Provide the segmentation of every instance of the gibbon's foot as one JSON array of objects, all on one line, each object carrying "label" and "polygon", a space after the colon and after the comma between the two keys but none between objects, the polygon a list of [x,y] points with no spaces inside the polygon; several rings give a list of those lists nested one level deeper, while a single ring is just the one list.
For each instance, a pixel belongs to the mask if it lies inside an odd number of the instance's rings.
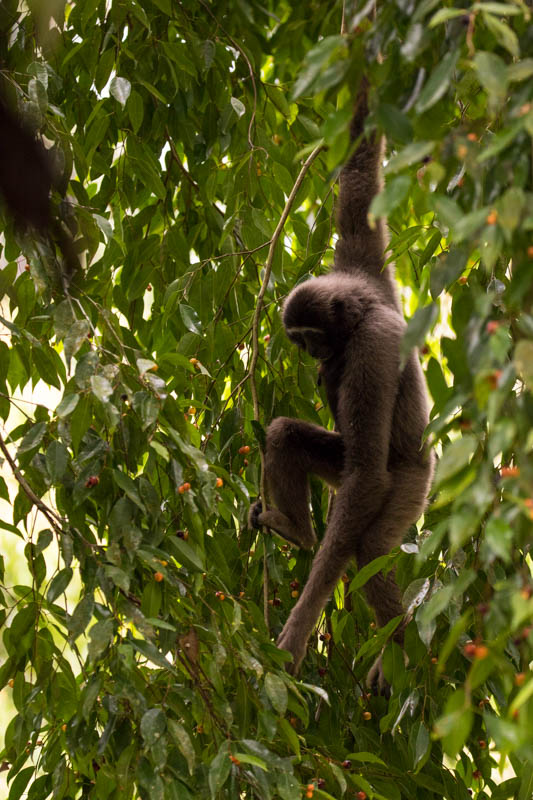
[{"label": "gibbon's foot", "polygon": [[294,546],[305,549],[312,549],[317,541],[312,528],[306,531],[303,524],[298,528],[287,515],[275,508],[267,508],[264,512],[261,500],[257,500],[250,508],[248,519],[248,524],[250,528],[259,529],[263,527],[269,528]]},{"label": "gibbon's foot", "polygon": [[258,498],[250,507],[248,518],[248,524],[249,528],[256,529],[260,529],[262,526],[258,519],[262,512],[262,502]]},{"label": "gibbon's foot", "polygon": [[280,649],[286,650],[292,653],[293,659],[292,663],[286,662],[286,671],[293,675],[296,675],[306,653],[307,647],[307,640],[302,637],[301,630],[293,627],[286,623],[275,645]]},{"label": "gibbon's foot", "polygon": [[382,660],[381,654],[374,662],[368,673],[366,681],[366,685],[372,694],[384,696],[388,698],[390,695],[390,687],[383,673]]}]

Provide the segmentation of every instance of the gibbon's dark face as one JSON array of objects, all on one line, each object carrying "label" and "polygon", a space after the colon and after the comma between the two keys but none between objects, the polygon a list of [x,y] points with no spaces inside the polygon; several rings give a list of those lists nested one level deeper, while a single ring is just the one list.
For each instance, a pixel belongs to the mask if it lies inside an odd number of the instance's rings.
[{"label": "gibbon's dark face", "polygon": [[287,328],[286,331],[289,338],[299,347],[307,351],[313,358],[324,361],[329,359],[334,353],[333,348],[329,342],[325,332],[317,328],[301,327],[295,328]]}]

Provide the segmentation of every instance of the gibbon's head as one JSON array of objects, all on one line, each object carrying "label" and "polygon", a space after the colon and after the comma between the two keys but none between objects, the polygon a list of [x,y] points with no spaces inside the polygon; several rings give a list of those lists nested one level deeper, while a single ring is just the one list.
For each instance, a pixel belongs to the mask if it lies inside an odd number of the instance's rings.
[{"label": "gibbon's head", "polygon": [[288,337],[299,347],[304,349],[314,358],[324,361],[343,353],[348,339],[354,334],[358,321],[371,300],[365,281],[348,275],[335,274],[311,279],[293,289],[285,301],[283,312],[283,323]]}]

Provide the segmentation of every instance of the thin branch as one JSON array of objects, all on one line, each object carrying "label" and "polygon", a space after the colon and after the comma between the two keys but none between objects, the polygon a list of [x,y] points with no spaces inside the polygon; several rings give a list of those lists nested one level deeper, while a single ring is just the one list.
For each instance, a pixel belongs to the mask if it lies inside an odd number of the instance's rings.
[{"label": "thin branch", "polygon": [[38,497],[32,489],[18,468],[14,460],[11,456],[1,435],[0,436],[0,449],[3,453],[17,481],[29,499],[44,515],[56,533],[60,534],[64,533],[61,518]]},{"label": "thin branch", "polygon": [[168,127],[165,127],[165,135],[168,143],[170,147],[170,151],[173,159],[176,163],[186,178],[196,191],[199,191],[199,186],[194,180],[188,171],[185,167],[178,154],[175,147],[172,139],[169,132]]},{"label": "thin branch", "polygon": [[[264,298],[270,279],[275,250],[299,189],[310,166],[325,146],[321,144],[315,148],[304,163],[288,198],[282,214],[271,240],[264,271],[263,281],[259,291],[252,323],[252,354],[248,374],[251,386],[254,414],[254,419],[259,422],[260,410],[255,373],[259,355],[259,327],[263,306]],[[266,542],[263,542],[263,589],[264,617],[267,630],[269,629],[268,604],[268,570],[267,565]],[[267,505],[266,498],[265,472],[264,453],[260,450],[261,468],[260,493],[265,509]]]}]

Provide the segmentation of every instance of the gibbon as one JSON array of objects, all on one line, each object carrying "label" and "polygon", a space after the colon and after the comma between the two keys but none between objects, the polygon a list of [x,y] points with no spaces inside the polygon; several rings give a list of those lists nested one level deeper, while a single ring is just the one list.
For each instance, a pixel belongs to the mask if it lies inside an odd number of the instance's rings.
[{"label": "gibbon", "polygon": [[[332,273],[306,281],[291,291],[283,307],[283,322],[288,338],[319,361],[319,372],[335,423],[334,432],[304,421],[282,417],[274,419],[266,431],[266,481],[275,507],[264,509],[260,500],[251,507],[249,521],[253,528],[268,527],[293,544],[309,550],[317,543],[310,519],[308,475],[312,472],[337,490],[326,531],[305,586],[276,643],[293,655],[291,671],[296,672],[305,654],[308,639],[330,595],[353,557],[360,569],[401,542],[407,528],[417,520],[424,508],[433,470],[433,458],[421,441],[428,421],[428,401],[424,378],[416,350],[411,353],[402,368],[400,361],[400,344],[406,327],[400,307],[392,265],[385,266],[386,231],[382,220],[371,227],[368,220],[369,205],[379,190],[383,142],[375,132],[365,137],[364,126],[368,111],[366,82],[359,92],[349,133],[356,149],[341,172],[337,217],[338,236]],[[366,583],[365,591],[380,626],[403,613],[399,590],[392,575],[377,574]],[[404,627],[400,625],[395,638],[401,641]]]}]

